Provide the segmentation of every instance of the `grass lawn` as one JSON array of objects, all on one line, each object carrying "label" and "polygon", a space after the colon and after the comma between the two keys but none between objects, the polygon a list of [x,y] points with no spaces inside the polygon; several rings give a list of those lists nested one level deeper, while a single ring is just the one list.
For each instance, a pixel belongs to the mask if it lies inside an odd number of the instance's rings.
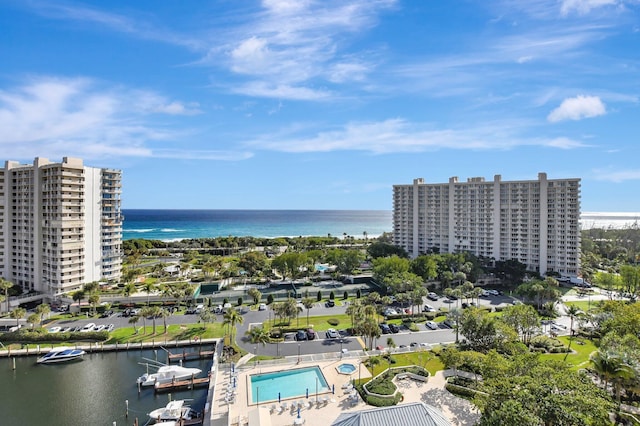
[{"label": "grass lawn", "polygon": [[[284,323],[284,324],[277,323],[273,326],[273,322],[265,321],[264,325],[269,329],[275,327],[282,327],[288,329],[304,329],[309,328],[309,324],[312,325],[315,331],[325,331],[330,328],[341,329],[346,329],[351,327],[352,325],[350,316],[345,314],[340,314],[336,315],[310,316],[307,324],[307,319],[306,315],[300,315],[298,320],[294,319],[288,324]],[[340,321],[337,326],[331,325],[327,321],[332,319]]]},{"label": "grass lawn", "polygon": [[152,326],[148,323],[146,329],[146,334],[143,334],[142,326],[137,328],[138,333],[136,334],[133,327],[119,328],[110,333],[110,337],[104,344],[125,343],[135,343],[157,341],[162,341],[189,340],[195,337],[202,338],[216,338],[224,336],[224,329],[222,323],[205,324],[169,325],[166,335],[164,332],[164,328],[162,324],[156,324],[156,333],[152,335]]},{"label": "grass lawn", "polygon": [[[540,359],[546,359],[565,360],[566,355],[566,362],[572,365],[575,370],[588,367],[590,363],[589,358],[592,352],[597,351],[597,348],[592,341],[582,338],[574,337],[571,346],[571,348],[574,353],[564,354],[542,354]],[[563,344],[568,345],[569,343],[569,336],[559,336],[558,338]]]},{"label": "grass lawn", "polygon": [[444,369],[444,366],[439,357],[435,356],[431,351],[421,351],[402,354],[393,354],[392,356],[396,361],[395,363],[390,365],[385,359],[381,358],[381,363],[369,369],[373,377],[381,373],[386,369],[390,367],[398,367],[410,365],[415,365],[422,366],[428,370],[431,375],[435,375],[436,372]]},{"label": "grass lawn", "polygon": [[573,301],[563,302],[568,306],[574,305],[577,306],[581,311],[585,312],[588,312],[590,308],[592,309],[598,306],[600,301],[593,301],[589,302],[588,300],[583,300],[579,301]]}]

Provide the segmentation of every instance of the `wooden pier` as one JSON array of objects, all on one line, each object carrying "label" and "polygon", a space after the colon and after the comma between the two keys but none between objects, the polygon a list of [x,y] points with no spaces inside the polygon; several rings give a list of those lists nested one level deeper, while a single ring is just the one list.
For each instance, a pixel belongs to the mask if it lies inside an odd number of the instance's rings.
[{"label": "wooden pier", "polygon": [[159,393],[162,392],[167,392],[175,390],[194,389],[195,387],[199,387],[208,386],[210,381],[210,376],[200,378],[196,378],[192,376],[191,378],[182,380],[175,380],[175,379],[170,382],[164,383],[156,383],[154,386],[155,392]]},{"label": "wooden pier", "polygon": [[168,358],[169,362],[182,361],[196,360],[201,359],[211,358],[215,352],[214,350],[209,350],[189,351],[184,350],[180,353],[174,353],[168,352]]}]

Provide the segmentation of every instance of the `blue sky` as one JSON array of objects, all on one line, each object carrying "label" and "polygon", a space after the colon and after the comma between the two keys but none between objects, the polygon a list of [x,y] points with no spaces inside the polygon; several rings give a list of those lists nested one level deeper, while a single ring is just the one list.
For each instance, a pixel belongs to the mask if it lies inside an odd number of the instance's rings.
[{"label": "blue sky", "polygon": [[0,146],[2,158],[30,162],[37,156],[59,161],[64,156],[81,157],[87,165],[123,169],[123,208],[358,209],[392,209],[392,184],[410,183],[419,176],[432,183],[482,176],[489,180],[500,173],[503,180],[536,179],[538,172],[547,172],[549,179],[582,177],[582,211],[640,211],[637,187],[640,182],[640,0],[513,0],[477,1],[325,0],[203,1],[113,0],[106,1],[0,0]]}]

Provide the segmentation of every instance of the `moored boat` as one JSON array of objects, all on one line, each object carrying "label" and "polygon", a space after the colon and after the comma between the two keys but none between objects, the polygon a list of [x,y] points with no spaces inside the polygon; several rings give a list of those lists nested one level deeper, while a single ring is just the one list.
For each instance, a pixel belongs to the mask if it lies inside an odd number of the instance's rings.
[{"label": "moored boat", "polygon": [[45,364],[54,363],[66,362],[79,359],[85,354],[84,350],[66,347],[57,347],[48,352],[48,353],[37,359],[37,363],[41,363]]},{"label": "moored boat", "polygon": [[149,417],[151,420],[162,421],[162,422],[169,421],[190,420],[198,417],[198,413],[185,404],[186,400],[176,400],[168,402],[167,406],[156,409],[149,413]]},{"label": "moored boat", "polygon": [[176,365],[165,365],[158,368],[157,372],[153,373],[145,373],[137,379],[137,383],[143,386],[151,386],[157,383],[167,383],[176,380],[188,379],[189,378],[194,377],[201,373],[202,369],[184,367]]}]

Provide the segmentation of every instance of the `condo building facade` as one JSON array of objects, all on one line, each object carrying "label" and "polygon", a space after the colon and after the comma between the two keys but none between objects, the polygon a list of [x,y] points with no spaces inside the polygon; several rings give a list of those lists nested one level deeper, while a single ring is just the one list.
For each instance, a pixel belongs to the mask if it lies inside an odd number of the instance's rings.
[{"label": "condo building facade", "polygon": [[411,185],[393,185],[393,236],[394,244],[403,248],[413,257],[430,252],[448,253],[469,252],[475,255],[502,261],[516,260],[526,265],[528,270],[536,271],[542,275],[553,271],[565,276],[578,276],[580,269],[580,178],[548,179],[546,173],[538,173],[538,180],[516,181],[502,181],[501,176],[497,174],[492,182],[480,177],[469,178],[466,182],[460,182],[457,177],[451,177],[448,183],[433,184],[425,183],[423,179],[415,179]]},{"label": "condo building facade", "polygon": [[6,161],[4,168],[0,169],[0,276],[20,286],[26,291],[40,291],[52,297],[80,289],[86,283],[104,280],[118,280],[121,275],[122,257],[121,170],[83,166],[82,159],[64,157],[62,162],[54,163],[45,158],[35,158],[33,164],[23,164],[13,161]]}]

